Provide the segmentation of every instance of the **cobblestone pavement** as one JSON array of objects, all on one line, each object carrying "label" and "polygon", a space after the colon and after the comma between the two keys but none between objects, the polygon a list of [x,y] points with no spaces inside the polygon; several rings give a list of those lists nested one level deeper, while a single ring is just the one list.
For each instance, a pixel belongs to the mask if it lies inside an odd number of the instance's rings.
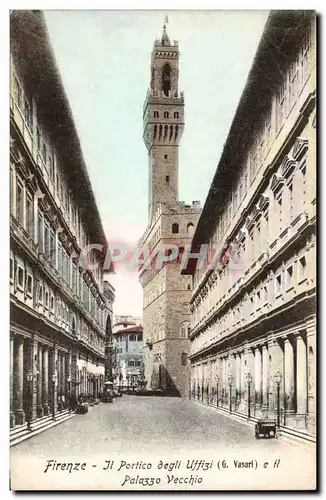
[{"label": "cobblestone pavement", "polygon": [[130,396],[125,395],[121,398],[116,398],[113,404],[101,404],[97,406],[90,407],[88,414],[80,415],[40,434],[12,448],[12,456],[19,454],[28,454],[40,457],[52,454],[77,454],[117,452],[121,453],[152,452],[154,447],[156,452],[169,453],[182,450],[197,451],[209,449],[229,449],[278,450],[289,445],[276,439],[255,439],[253,429],[243,423],[231,419],[227,416],[198,405],[186,399],[175,398]]}]

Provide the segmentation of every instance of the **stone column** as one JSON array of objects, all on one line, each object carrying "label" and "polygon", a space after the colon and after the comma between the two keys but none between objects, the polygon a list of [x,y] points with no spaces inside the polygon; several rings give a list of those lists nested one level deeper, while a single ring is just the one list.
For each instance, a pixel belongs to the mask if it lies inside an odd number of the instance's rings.
[{"label": "stone column", "polygon": [[307,328],[307,340],[308,362],[308,429],[309,433],[316,435],[316,331],[315,320],[312,325]]},{"label": "stone column", "polygon": [[284,341],[284,407],[286,412],[293,412],[294,408],[295,387],[294,382],[294,355],[293,346],[288,337]]},{"label": "stone column", "polygon": [[284,384],[283,380],[284,376],[283,371],[283,352],[281,347],[277,339],[268,339],[268,351],[270,355],[269,366],[268,370],[269,374],[269,410],[273,412],[277,412],[277,388],[274,376],[279,372],[281,376],[280,391],[280,405],[284,399],[283,388]]},{"label": "stone column", "polygon": [[70,356],[71,354],[71,391],[77,399],[77,395],[79,394],[78,383],[77,385],[78,380],[77,359],[77,354],[75,345],[73,345],[72,350]]},{"label": "stone column", "polygon": [[[72,393],[72,352],[70,348],[68,355],[67,353],[66,359],[67,365],[66,363],[67,371],[66,369],[67,387],[67,392],[68,402],[70,406],[71,395]],[[69,380],[70,382],[67,381]]]},{"label": "stone column", "polygon": [[[54,386],[54,391],[52,388],[52,399],[53,397],[52,405],[54,405],[54,410],[56,413],[57,409],[58,389],[58,349],[56,345],[54,345],[53,350],[52,363],[53,361],[52,371],[52,375],[54,374],[56,378],[56,380]],[[53,382],[52,380],[52,384],[53,386]]]},{"label": "stone column", "polygon": [[268,393],[269,388],[268,387],[268,372],[269,358],[268,349],[266,344],[265,343],[262,347],[262,408],[264,413],[268,413],[268,402],[269,404],[268,398],[269,394]]},{"label": "stone column", "polygon": [[240,399],[241,403],[240,407],[243,412],[245,408],[246,396],[246,389],[245,391],[246,383],[246,376],[245,355],[245,351],[243,350],[240,354]]},{"label": "stone column", "polygon": [[48,347],[44,347],[42,351],[43,356],[42,365],[42,395],[43,409],[44,415],[48,415],[49,413],[48,398],[48,385],[49,381],[48,362]]},{"label": "stone column", "polygon": [[230,374],[231,374],[233,378],[232,385],[232,392],[231,390],[232,398],[232,409],[235,410],[235,406],[236,386],[236,362],[234,354],[231,354],[229,360],[230,358]]},{"label": "stone column", "polygon": [[219,387],[220,392],[221,404],[225,403],[224,402],[225,396],[225,357],[221,358],[221,372],[220,389]]},{"label": "stone column", "polygon": [[67,402],[66,391],[66,376],[65,369],[66,355],[63,351],[61,354],[61,393],[64,401]]},{"label": "stone column", "polygon": [[43,350],[41,346],[39,346],[38,353],[38,364],[37,385],[37,416],[42,418],[43,414],[43,390],[42,392],[43,386],[42,382],[43,380],[43,372],[42,368],[43,354]]},{"label": "stone column", "polygon": [[61,351],[58,350],[57,355],[57,362],[56,366],[57,370],[57,398],[59,398],[62,394],[62,382],[61,363]]},{"label": "stone column", "polygon": [[22,337],[16,337],[15,346],[14,372],[14,398],[15,406],[16,424],[23,424],[25,421],[25,414],[23,408],[23,398],[24,376],[24,341]]},{"label": "stone column", "polygon": [[296,361],[297,365],[296,374],[296,384],[297,406],[297,414],[305,416],[308,408],[307,405],[307,394],[308,390],[307,377],[307,350],[305,341],[302,334],[301,336],[300,334],[296,336]]},{"label": "stone column", "polygon": [[239,353],[236,353],[235,357],[236,371],[236,377],[235,381],[236,389],[236,403],[240,403],[241,399],[241,374],[240,357]]},{"label": "stone column", "polygon": [[14,337],[11,337],[10,340],[10,428],[14,427],[15,423],[14,406],[13,396],[13,392],[14,386],[13,388],[14,379],[13,381],[14,373]]},{"label": "stone column", "polygon": [[255,347],[255,372],[254,376],[255,390],[255,401],[256,409],[259,409],[261,406],[261,372],[262,368],[261,363],[261,352],[259,347]]},{"label": "stone column", "polygon": [[31,419],[35,419],[37,415],[37,387],[38,367],[38,363],[37,363],[39,351],[38,348],[38,341],[34,339],[30,342],[29,347],[30,351],[29,352],[29,369],[32,371],[33,377],[31,388],[32,395],[31,400]]},{"label": "stone column", "polygon": [[249,394],[248,387],[248,375],[250,374],[251,378],[250,389],[250,402],[251,416],[254,412],[255,390],[254,382],[255,366],[255,361],[253,349],[251,347],[247,347],[245,352],[246,362],[245,386],[244,389],[246,395],[247,411],[248,411],[249,402],[248,399]]}]

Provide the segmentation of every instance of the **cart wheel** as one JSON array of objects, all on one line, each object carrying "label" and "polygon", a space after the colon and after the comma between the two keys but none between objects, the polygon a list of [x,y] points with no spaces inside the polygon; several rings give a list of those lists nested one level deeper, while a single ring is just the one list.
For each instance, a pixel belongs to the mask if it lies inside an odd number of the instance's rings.
[{"label": "cart wheel", "polygon": [[256,440],[257,439],[259,439],[259,434],[256,428],[255,433]]}]

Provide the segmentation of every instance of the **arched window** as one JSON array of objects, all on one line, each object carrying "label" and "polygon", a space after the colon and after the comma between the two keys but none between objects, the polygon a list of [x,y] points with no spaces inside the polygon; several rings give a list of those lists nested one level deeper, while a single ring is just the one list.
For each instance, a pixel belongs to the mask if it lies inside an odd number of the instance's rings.
[{"label": "arched window", "polygon": [[186,366],[187,364],[187,353],[182,353],[181,356],[181,364],[182,366]]},{"label": "arched window", "polygon": [[167,63],[166,63],[163,68],[162,73],[162,89],[164,93],[165,96],[168,96],[171,89],[171,69],[169,64]]},{"label": "arched window", "polygon": [[177,223],[173,223],[172,226],[172,233],[175,234],[179,233],[179,225]]},{"label": "arched window", "polygon": [[193,223],[188,223],[187,226],[187,234],[191,236],[193,235],[194,225]]},{"label": "arched window", "polygon": [[176,125],[175,130],[175,135],[174,139],[177,140],[178,134],[178,125]]}]

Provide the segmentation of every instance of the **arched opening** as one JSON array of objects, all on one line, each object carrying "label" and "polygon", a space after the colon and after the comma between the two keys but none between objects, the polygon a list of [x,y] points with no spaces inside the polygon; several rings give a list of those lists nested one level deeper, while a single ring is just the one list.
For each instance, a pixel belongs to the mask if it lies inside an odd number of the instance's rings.
[{"label": "arched opening", "polygon": [[173,223],[172,226],[172,233],[175,234],[179,233],[179,225],[177,223]]},{"label": "arched opening", "polygon": [[175,140],[177,140],[178,136],[178,127],[179,129],[178,125],[176,125],[175,130]]},{"label": "arched opening", "polygon": [[165,125],[164,130],[164,140],[166,140],[168,133],[168,125]]},{"label": "arched opening", "polygon": [[172,139],[173,133],[173,127],[171,124],[170,129],[169,141],[173,140]]},{"label": "arched opening", "polygon": [[188,223],[187,226],[187,234],[191,236],[193,235],[194,225],[193,223]]},{"label": "arched opening", "polygon": [[165,96],[168,96],[171,89],[171,69],[169,64],[167,63],[166,63],[163,68],[162,73],[162,89]]},{"label": "arched opening", "polygon": [[162,135],[162,125],[160,125],[159,128],[159,141],[161,139]]},{"label": "arched opening", "polygon": [[154,125],[154,129],[153,140],[155,141],[157,134],[157,125]]}]

